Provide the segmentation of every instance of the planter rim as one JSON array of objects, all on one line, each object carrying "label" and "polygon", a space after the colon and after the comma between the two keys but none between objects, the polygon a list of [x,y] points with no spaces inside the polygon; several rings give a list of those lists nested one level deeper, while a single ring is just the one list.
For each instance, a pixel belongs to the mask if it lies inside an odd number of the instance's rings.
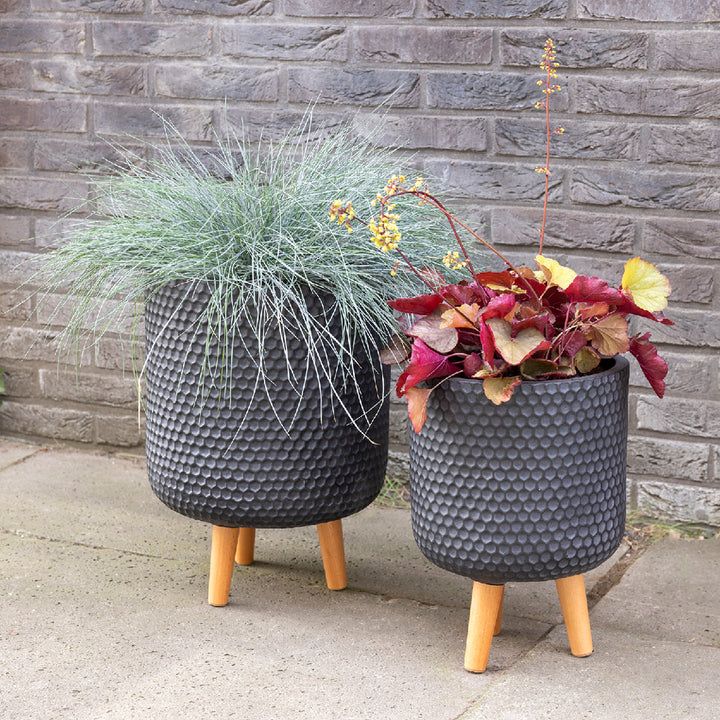
[{"label": "planter rim", "polygon": [[[559,378],[534,380],[522,379],[521,383],[515,388],[514,393],[533,390],[546,386],[551,387],[558,384],[590,382],[620,371],[629,365],[628,359],[620,354],[610,358],[603,358],[611,364],[603,370],[582,375],[577,375]],[[470,378],[460,375],[431,380],[427,383],[436,387],[441,384],[459,384],[467,387],[480,384],[483,379],[475,378]]]}]

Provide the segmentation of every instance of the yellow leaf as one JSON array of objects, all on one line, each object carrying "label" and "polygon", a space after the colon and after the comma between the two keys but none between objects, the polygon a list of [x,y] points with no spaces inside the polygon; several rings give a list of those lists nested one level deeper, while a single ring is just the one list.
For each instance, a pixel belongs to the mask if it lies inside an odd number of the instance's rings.
[{"label": "yellow leaf", "polygon": [[621,287],[632,299],[635,304],[641,308],[650,312],[662,311],[667,305],[667,297],[672,290],[668,279],[652,264],[637,257],[628,261],[625,266]]},{"label": "yellow leaf", "polygon": [[510,399],[516,386],[520,384],[522,378],[516,377],[491,377],[483,380],[483,391],[487,398],[497,406]]},{"label": "yellow leaf", "polygon": [[541,269],[544,276],[544,280],[550,284],[555,285],[564,290],[570,285],[578,274],[570,268],[561,265],[556,261],[538,254],[535,259]]},{"label": "yellow leaf", "polygon": [[486,323],[492,332],[496,347],[503,360],[512,365],[517,365],[546,344],[545,338],[541,332],[533,327],[522,330],[513,338],[511,334],[512,330],[512,324],[500,318],[491,318]]}]

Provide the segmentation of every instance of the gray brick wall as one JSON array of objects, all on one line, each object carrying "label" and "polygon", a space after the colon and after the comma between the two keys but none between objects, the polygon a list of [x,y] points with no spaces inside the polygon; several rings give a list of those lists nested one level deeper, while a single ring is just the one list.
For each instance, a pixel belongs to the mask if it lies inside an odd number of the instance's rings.
[{"label": "gray brick wall", "polygon": [[[224,116],[256,135],[276,136],[297,120],[308,101],[318,101],[317,115],[328,127],[391,96],[392,106],[383,136],[387,142],[406,141],[420,169],[438,176],[451,188],[465,217],[514,258],[532,254],[539,226],[542,179],[533,170],[543,156],[542,118],[536,109],[539,50],[549,35],[558,45],[563,93],[553,97],[555,120],[568,131],[554,142],[547,252],[579,269],[618,281],[624,259],[639,254],[659,264],[675,286],[670,311],[675,327],[652,327],[671,368],[666,399],[658,401],[635,368],[631,398],[630,499],[635,507],[681,520],[720,524],[720,308],[719,304],[720,232],[720,55],[717,51],[719,4],[687,0],[183,0],[0,0],[0,366],[6,368],[8,395],[0,411],[0,433],[141,450],[128,346],[112,335],[81,357],[78,377],[55,363],[57,327],[44,326],[47,315],[17,303],[38,255],[57,242],[56,220],[87,194],[86,178],[114,156],[102,138],[128,143],[127,135],[156,139],[163,131],[155,111],[167,117],[198,148],[210,141],[210,127]],[[403,474],[406,431],[403,404],[394,404],[392,473]]]}]

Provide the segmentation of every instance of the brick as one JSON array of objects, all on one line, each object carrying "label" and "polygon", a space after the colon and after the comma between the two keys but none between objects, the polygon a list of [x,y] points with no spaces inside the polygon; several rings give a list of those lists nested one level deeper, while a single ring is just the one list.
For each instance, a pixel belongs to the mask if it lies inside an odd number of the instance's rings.
[{"label": "brick", "polygon": [[391,447],[388,453],[388,460],[386,474],[388,477],[404,483],[409,483],[409,455],[407,449],[405,451]]},{"label": "brick", "polygon": [[650,321],[638,322],[638,326],[644,331],[651,331],[653,342],[701,348],[720,348],[720,314],[703,310],[691,310],[678,308],[671,305],[665,314],[676,324],[671,327]]},{"label": "brick", "polygon": [[3,359],[2,366],[2,375],[4,380],[6,391],[6,396],[13,399],[28,398],[36,398],[38,394],[37,372],[33,369],[28,368],[24,362],[18,365],[14,365],[12,359],[9,363]]},{"label": "brick", "polygon": [[36,214],[35,227],[35,246],[39,249],[47,249],[59,247],[73,237],[73,229],[81,220],[75,218],[59,219],[53,216],[49,217],[43,217]]},{"label": "brick", "polygon": [[667,265],[658,263],[659,268],[669,279],[672,287],[671,302],[682,302],[711,303],[714,296],[714,274],[707,266],[690,264],[682,265]]},{"label": "brick", "polygon": [[[667,396],[674,394],[681,396],[695,395],[705,398],[713,394],[717,395],[718,361],[716,357],[705,355],[695,355],[674,353],[663,350],[659,352],[668,365],[669,370],[665,379]],[[637,363],[631,360],[631,385],[647,388],[648,384],[643,375]]]},{"label": "brick", "polygon": [[633,80],[579,77],[572,92],[579,113],[599,113],[607,115],[648,115],[661,117],[706,118],[720,118],[720,80],[699,80],[683,78],[660,78]]},{"label": "brick", "polygon": [[235,57],[260,58],[271,60],[300,60],[306,62],[316,60],[334,60],[341,61],[347,59],[348,40],[346,27],[340,26],[296,25],[263,25],[259,24],[220,26],[218,38],[219,53]]},{"label": "brick", "polygon": [[720,166],[720,129],[710,126],[701,126],[694,123],[687,125],[658,125],[649,127],[648,160],[652,163],[675,163],[706,166],[713,165]]},{"label": "brick", "polygon": [[143,427],[138,425],[137,416],[124,416],[95,414],[96,440],[98,444],[120,447],[135,447],[143,444],[145,434]]},{"label": "brick", "polygon": [[36,61],[31,64],[32,72],[31,88],[36,91],[45,92],[70,92],[97,95],[138,95],[142,96],[147,94],[147,86],[144,67],[133,64],[123,64],[50,61]]},{"label": "brick", "polygon": [[[465,161],[429,160],[426,164],[428,174],[439,179],[449,192],[459,197],[469,197],[486,200],[540,200],[544,194],[544,179],[532,169],[524,169],[517,166],[476,161]],[[551,202],[559,202],[562,197],[562,189],[563,171],[557,170],[551,175],[549,198]]]},{"label": "brick", "polygon": [[631,436],[628,440],[628,472],[632,474],[654,476],[666,479],[671,479],[702,483],[707,480],[708,446],[703,444],[670,440]]},{"label": "brick", "polygon": [[416,0],[363,0],[359,2],[355,0],[285,0],[285,14],[290,16],[311,17],[340,17],[344,18],[365,17],[413,17],[416,5]]},{"label": "brick", "polygon": [[642,245],[643,251],[678,256],[720,260],[720,244],[717,239],[720,235],[720,222],[687,219],[677,220],[670,218],[651,218],[646,221],[643,234]]},{"label": "brick", "polygon": [[0,429],[9,430],[16,434],[47,437],[62,440],[85,442],[93,442],[93,417],[91,413],[76,410],[59,408],[27,403],[18,403],[6,400],[0,408]]},{"label": "brick", "polygon": [[21,52],[47,54],[50,49],[52,53],[83,54],[85,44],[85,27],[83,23],[73,23],[39,20],[23,20],[0,21],[0,52],[16,53]]},{"label": "brick", "polygon": [[138,342],[134,345],[129,341],[116,337],[106,336],[99,339],[94,347],[95,365],[99,368],[110,370],[119,370],[125,373],[131,373],[139,371],[142,367],[144,360],[144,349]]},{"label": "brick", "polygon": [[[9,322],[16,321],[24,322],[31,319],[34,312],[28,290],[14,290],[0,289],[0,316],[4,320]],[[0,348],[0,356],[3,352]]]},{"label": "brick", "polygon": [[[636,160],[640,159],[640,141],[642,128],[638,125],[619,123],[602,123],[562,120],[562,126],[565,131],[562,135],[551,137],[551,168],[553,157],[594,158],[599,159]],[[544,120],[538,120],[514,118],[502,118],[495,121],[495,140],[498,153],[526,157],[534,155],[542,157],[546,149],[546,125]],[[555,129],[559,123],[551,123],[551,130]]]},{"label": "brick", "polygon": [[700,2],[696,0],[675,0],[671,2],[666,2],[655,0],[634,0],[630,3],[626,0],[578,0],[577,7],[577,18],[583,19],[635,20],[646,22],[688,22],[699,23],[720,21],[720,6],[713,2]]},{"label": "brick", "polygon": [[[0,59],[0,89],[25,89],[28,83],[29,65],[25,60],[12,60]],[[8,102],[4,98],[3,103]]]},{"label": "brick", "polygon": [[655,33],[657,66],[661,70],[701,71],[720,72],[720,55],[717,51],[717,31],[706,32],[698,31],[683,32],[677,31],[666,33]]},{"label": "brick", "polygon": [[212,109],[195,106],[155,106],[115,103],[95,102],[94,107],[94,123],[96,131],[101,134],[132,135],[138,137],[164,137],[167,129],[163,122],[163,118],[172,124],[187,141],[205,141],[211,139]]},{"label": "brick", "polygon": [[93,12],[113,14],[142,13],[144,0],[31,0],[32,11],[56,11],[79,12]]},{"label": "brick", "polygon": [[102,21],[93,23],[93,52],[97,56],[173,57],[177,58],[190,57],[203,57],[210,53],[212,46],[212,25],[206,23],[194,22],[190,24],[177,23],[167,24],[115,21]]},{"label": "brick", "polygon": [[4,215],[0,214],[0,245],[16,245],[24,243],[31,237],[30,220],[29,216],[22,216]]},{"label": "brick", "polygon": [[492,31],[488,29],[472,28],[428,28],[420,26],[406,27],[389,26],[381,27],[365,27],[356,28],[355,43],[355,54],[359,60],[393,63],[424,63],[487,64],[491,61],[492,47]]},{"label": "brick", "polygon": [[72,211],[87,200],[87,186],[84,182],[71,180],[51,179],[43,177],[0,176],[0,207],[33,210],[67,212]]},{"label": "brick", "polygon": [[[544,245],[548,248],[596,250],[600,251],[632,253],[635,231],[634,220],[622,216],[559,210],[554,207],[548,215],[545,231]],[[493,243],[504,245],[537,245],[542,219],[542,209],[497,208],[492,210],[491,222]]]},{"label": "brick", "polygon": [[[285,136],[289,130],[298,128],[303,118],[303,111],[278,109],[238,108],[224,108],[217,112],[217,117],[215,125],[220,133],[224,133],[228,130],[254,143],[261,139],[268,140],[277,140]],[[311,126],[306,134],[308,138],[314,138],[326,135],[347,122],[347,116],[334,113],[323,113],[317,108],[313,113]]]},{"label": "brick", "polygon": [[10,250],[4,249],[0,251],[0,283],[13,286],[20,286],[27,282],[41,269],[43,260],[42,255],[22,250]]},{"label": "brick", "polygon": [[57,99],[37,100],[28,100],[12,98],[4,98],[3,103],[3,111],[0,115],[0,130],[46,131],[59,132],[85,132],[87,128],[86,119],[86,106],[84,102]]},{"label": "brick", "polygon": [[[36,143],[34,153],[33,168],[40,170],[63,172],[94,173],[107,173],[121,165],[125,165],[124,156],[118,149],[108,143],[77,140],[73,141],[69,140],[39,139]],[[146,152],[144,147],[127,147],[139,158],[145,157]]]},{"label": "brick", "polygon": [[705,399],[688,400],[675,397],[667,397],[660,399],[656,397],[638,397],[636,413],[639,429],[683,436],[689,436],[699,438],[715,438],[720,437],[720,402],[709,401]]},{"label": "brick", "polygon": [[181,73],[176,65],[158,65],[155,71],[155,89],[157,95],[169,97],[211,99],[231,99],[247,101],[276,101],[278,97],[278,71],[261,67],[244,67],[214,64],[206,66],[194,66],[184,65]]},{"label": "brick", "polygon": [[0,138],[0,169],[26,169],[28,165],[27,161],[28,155],[27,143],[24,138]]},{"label": "brick", "polygon": [[156,0],[157,10],[170,13],[199,15],[200,16],[212,15],[223,16],[242,16],[269,15],[274,12],[274,0]]},{"label": "brick", "polygon": [[420,99],[419,78],[418,73],[403,71],[367,69],[335,70],[304,68],[291,68],[288,72],[288,98],[290,102],[308,103],[317,101],[324,102],[339,102],[374,106],[390,99],[393,107],[417,107]]},{"label": "brick", "polygon": [[[79,327],[90,330],[98,326],[102,328],[104,332],[121,333],[128,337],[132,336],[133,328],[136,323],[135,309],[130,307],[123,311],[121,301],[105,301],[102,308],[92,310],[88,308],[79,320]],[[69,294],[64,295],[45,293],[38,302],[37,315],[37,321],[44,327],[56,326],[63,327],[68,325],[74,311],[73,299]],[[140,329],[144,332],[144,326]]]},{"label": "brick", "polygon": [[497,19],[523,19],[530,18],[561,19],[567,17],[568,5],[568,0],[427,0],[426,16],[433,18],[474,18]]},{"label": "brick", "polygon": [[356,129],[362,137],[371,132],[375,142],[382,146],[401,146],[410,150],[429,149],[439,149],[447,151],[484,151],[487,146],[487,121],[483,118],[471,116],[460,118],[430,116],[414,114],[410,116],[395,116],[383,118],[383,123],[379,133],[376,127],[367,128],[363,116],[358,116],[355,120]]},{"label": "brick", "polygon": [[22,285],[32,278],[42,267],[43,259],[42,255],[22,250],[0,250],[0,283],[7,285]]},{"label": "brick", "polygon": [[572,201],[606,206],[617,205],[626,207],[689,210],[712,212],[720,210],[720,196],[717,177],[713,176],[687,173],[651,173],[613,168],[593,168],[582,167],[574,169],[571,187]]},{"label": "brick", "polygon": [[557,60],[560,64],[560,85],[563,86],[562,73],[563,68],[647,69],[649,37],[648,33],[573,29],[563,30],[554,28],[541,30],[531,29],[513,29],[502,32],[500,36],[500,56],[502,65],[530,67],[539,66],[545,41],[550,34],[557,49]]},{"label": "brick", "polygon": [[[66,359],[68,355],[58,332],[45,329],[39,329],[26,326],[20,327],[0,327],[0,356],[11,358],[20,358],[24,361],[42,361],[56,364],[59,358]],[[91,356],[89,352],[84,352],[79,359],[82,367],[90,364]]]},{"label": "brick", "polygon": [[677,522],[720,524],[720,488],[702,488],[677,484],[642,481],[638,483],[638,509],[653,517],[665,518]]},{"label": "brick", "polygon": [[39,373],[39,386],[42,397],[50,400],[61,401],[70,401],[136,409],[138,400],[136,383],[132,377],[119,377],[115,375],[87,372],[78,373],[71,369],[59,370],[58,368],[48,369],[40,368]]},{"label": "brick", "polygon": [[[445,72],[443,73],[429,73],[427,78],[428,92],[428,104],[432,107],[474,110],[500,110],[504,111],[533,109],[535,105],[543,96],[537,85],[537,78],[518,74],[476,73],[461,73]],[[567,108],[567,94],[562,93],[553,97],[551,109],[563,110]]]}]

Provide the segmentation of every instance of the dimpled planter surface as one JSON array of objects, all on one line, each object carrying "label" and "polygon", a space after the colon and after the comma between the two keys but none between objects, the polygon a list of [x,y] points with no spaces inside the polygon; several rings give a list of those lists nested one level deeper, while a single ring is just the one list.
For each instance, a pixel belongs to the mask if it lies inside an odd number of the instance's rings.
[{"label": "dimpled planter surface", "polygon": [[627,426],[628,361],[618,356],[610,368],[594,375],[558,380],[521,383],[509,401],[497,407],[485,398],[480,381],[453,378],[441,384],[430,396],[426,422],[419,436],[411,432],[410,467],[413,532],[423,554],[438,566],[487,584],[557,579],[584,573],[610,557],[619,545],[624,533]]},{"label": "dimpled planter surface", "polygon": [[[145,317],[148,353],[146,391],[146,448],[150,483],[155,494],[170,508],[186,516],[228,527],[288,527],[328,522],[354,513],[371,503],[381,489],[386,468],[389,412],[386,400],[366,434],[375,444],[362,435],[325,391],[321,405],[317,381],[308,380],[302,402],[297,406],[297,392],[288,381],[285,356],[279,336],[271,333],[266,342],[265,360],[272,402],[289,436],[275,416],[266,390],[256,386],[256,366],[240,340],[235,343],[232,370],[232,395],[210,389],[205,400],[197,396],[205,347],[205,334],[191,329],[210,297],[206,284],[167,286],[147,300]],[[378,361],[365,361],[358,377],[367,406],[376,402],[384,373]],[[302,377],[306,353],[303,343],[288,336],[286,340],[295,371]],[[353,389],[341,395],[351,410],[359,413],[360,403]],[[314,297],[307,302],[316,315],[322,314],[322,303]],[[249,332],[243,336],[251,347],[253,339]]]}]

